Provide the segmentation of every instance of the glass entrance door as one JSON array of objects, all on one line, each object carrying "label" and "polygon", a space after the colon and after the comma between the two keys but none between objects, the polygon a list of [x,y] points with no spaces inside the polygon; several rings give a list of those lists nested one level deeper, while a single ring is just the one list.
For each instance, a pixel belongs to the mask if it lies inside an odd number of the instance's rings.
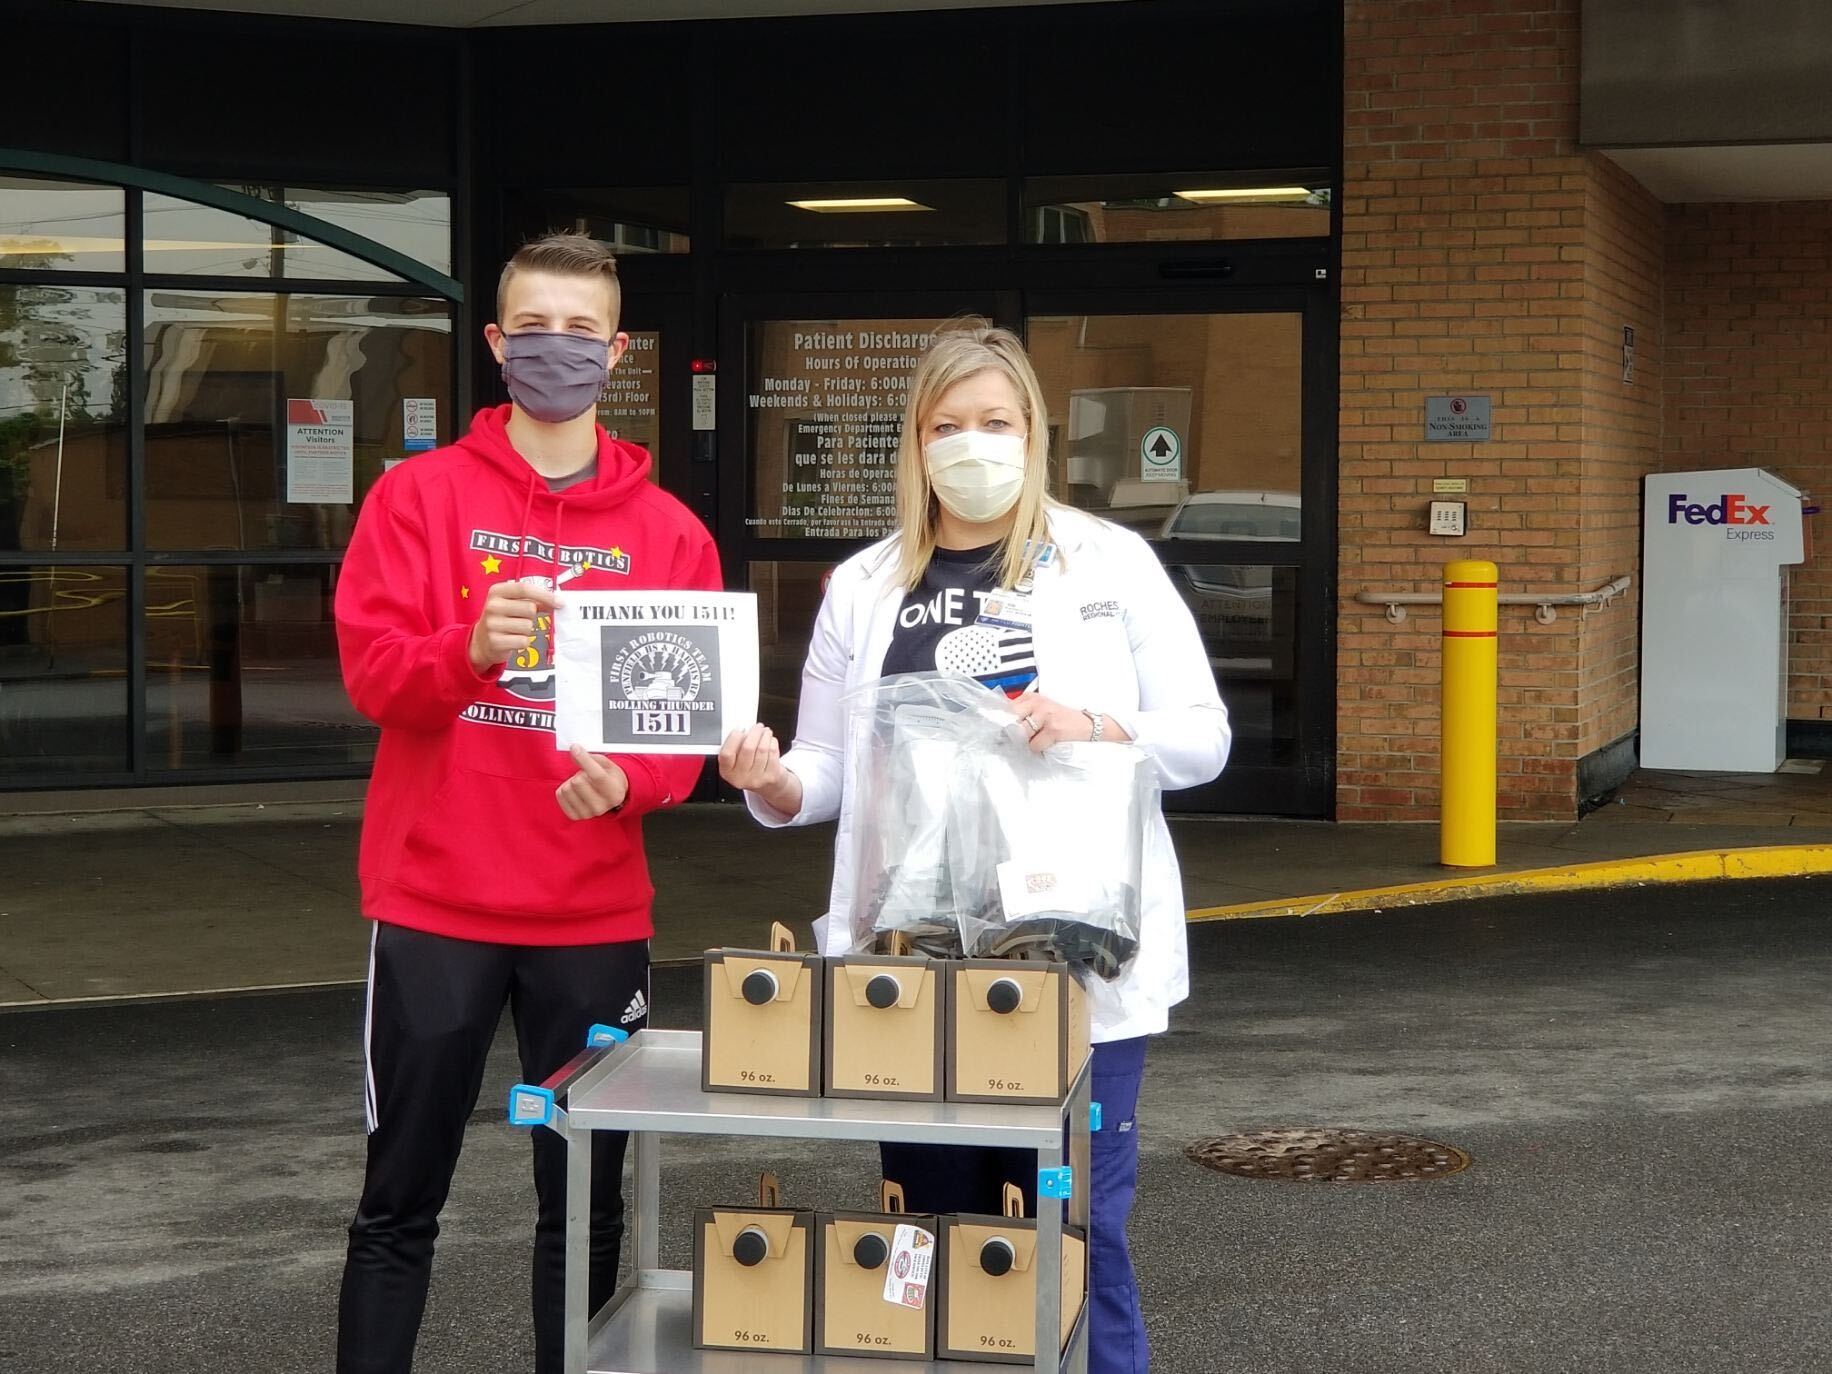
[{"label": "glass entrance door", "polygon": [[992,302],[957,293],[815,293],[727,298],[722,318],[721,360],[736,376],[721,384],[720,442],[742,444],[743,463],[726,465],[727,484],[721,495],[721,547],[742,549],[746,585],[758,594],[761,649],[761,718],[785,740],[793,737],[801,670],[829,571],[841,561],[894,528],[894,466],[908,381],[933,331],[953,316],[991,312]]},{"label": "glass entrance door", "polygon": [[[1331,607],[1335,508],[1330,444],[1327,291],[1302,289],[1050,294],[1027,296],[1023,327],[1049,410],[1052,494],[1137,531],[1151,543],[1195,618],[1236,731],[1233,758],[1219,782],[1169,798],[1172,810],[1327,817],[1333,780]],[[721,546],[741,550],[746,584],[758,593],[763,657],[762,718],[785,737],[792,735],[800,671],[829,569],[892,526],[892,467],[907,381],[930,330],[963,312],[1014,321],[1016,300],[936,293],[727,297],[722,317],[719,442],[741,446],[742,463],[721,464]]]},{"label": "glass entrance door", "polygon": [[1174,810],[1323,817],[1329,815],[1333,750],[1330,628],[1335,508],[1327,426],[1306,398],[1326,397],[1322,289],[1179,299],[1174,310],[1140,299],[1034,298],[1027,302],[1026,334],[1051,417],[1052,490],[1059,498],[1135,530],[1150,542],[1194,617],[1234,728],[1233,757],[1219,782],[1166,799]]}]

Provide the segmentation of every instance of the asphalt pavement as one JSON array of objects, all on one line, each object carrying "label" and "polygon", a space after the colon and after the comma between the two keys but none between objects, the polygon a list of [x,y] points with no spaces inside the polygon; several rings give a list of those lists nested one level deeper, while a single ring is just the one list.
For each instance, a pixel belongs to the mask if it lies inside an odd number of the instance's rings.
[{"label": "asphalt pavement", "polygon": [[[1142,1180],[1132,1232],[1158,1371],[1371,1374],[1799,1372],[1832,1369],[1826,1217],[1832,1210],[1832,926],[1825,914],[1832,881],[1792,879],[1487,899],[1398,912],[1207,924],[1191,928],[1194,995],[1152,1050],[1141,1109]],[[286,1373],[329,1370],[338,1268],[361,1171],[360,992],[347,989],[0,1013],[0,1370],[37,1374],[98,1370]],[[526,1279],[532,1204],[527,1138],[501,1125],[501,1100],[517,1074],[508,1037],[500,1038],[447,1212],[417,1370],[500,1373],[530,1366]],[[1182,1155],[1193,1139],[1291,1125],[1414,1131],[1470,1152],[1472,1168],[1442,1181],[1346,1185],[1249,1181],[1205,1171]],[[745,1197],[762,1167],[777,1169],[792,1203],[866,1206],[876,1177],[872,1147],[669,1138],[664,1149],[664,1263],[685,1265],[690,1208]],[[696,973],[665,969],[656,978],[657,1025],[698,1022]]]}]

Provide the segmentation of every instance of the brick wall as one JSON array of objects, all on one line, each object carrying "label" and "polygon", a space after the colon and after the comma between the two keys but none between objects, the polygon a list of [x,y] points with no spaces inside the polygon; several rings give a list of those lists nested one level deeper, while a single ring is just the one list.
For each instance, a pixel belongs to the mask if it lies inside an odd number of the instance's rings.
[{"label": "brick wall", "polygon": [[[1832,203],[1671,206],[1666,250],[1666,398],[1662,466],[1667,469],[1768,466],[1824,502],[1832,496]],[[1788,714],[1794,719],[1832,720],[1832,523],[1823,515],[1809,522],[1809,560],[1793,574]]]},{"label": "brick wall", "polygon": [[[1662,332],[1665,207],[1626,173],[1601,156],[1590,159],[1583,229],[1584,407],[1582,440],[1579,587],[1592,590],[1627,572],[1635,577],[1627,599],[1580,618],[1576,754],[1583,756],[1634,731],[1638,720],[1640,499],[1642,477],[1659,468],[1665,360]],[[1633,381],[1623,380],[1623,327],[1636,331]]]},{"label": "brick wall", "polygon": [[[1578,0],[1350,0],[1346,7],[1340,454],[1341,473],[1337,816],[1341,819],[1430,819],[1437,813],[1438,619],[1417,614],[1399,628],[1350,598],[1364,588],[1435,589],[1447,558],[1492,558],[1508,590],[1575,589],[1586,571],[1579,535],[1584,476],[1582,437],[1591,326],[1585,307],[1584,221],[1596,174],[1577,147]],[[1541,627],[1527,610],[1504,609],[1501,646],[1500,807],[1504,819],[1569,817],[1585,704],[1579,642],[1593,631],[1570,615]],[[1424,398],[1463,391],[1492,397],[1494,440],[1480,444],[1422,443]],[[1422,532],[1434,477],[1467,477],[1471,534],[1452,542]]]}]

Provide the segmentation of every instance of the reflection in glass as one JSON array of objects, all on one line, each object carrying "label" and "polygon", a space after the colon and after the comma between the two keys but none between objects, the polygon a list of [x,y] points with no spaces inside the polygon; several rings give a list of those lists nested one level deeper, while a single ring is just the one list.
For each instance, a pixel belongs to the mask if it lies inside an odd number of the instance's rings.
[{"label": "reflection in glass", "polygon": [[150,274],[176,274],[230,277],[398,281],[398,277],[361,260],[260,221],[172,197],[148,193],[143,196],[144,270]]},{"label": "reflection in glass", "polygon": [[148,568],[146,636],[148,762],[152,768],[247,767],[358,763],[372,760],[378,731],[350,705],[341,681],[332,610],[337,571],[331,564],[273,566],[163,566]]},{"label": "reflection in glass", "polygon": [[0,550],[119,549],[125,546],[126,431],[124,294],[120,289],[0,284]]},{"label": "reflection in glass", "polygon": [[724,235],[728,246],[738,248],[918,247],[999,244],[1006,241],[1004,183],[996,180],[953,180],[885,183],[757,183],[728,188]]},{"label": "reflection in glass", "polygon": [[1191,314],[1034,316],[1027,323],[1028,346],[1041,380],[1051,423],[1052,491],[1061,498],[1151,536],[1286,541],[1298,539],[1302,425],[1302,317],[1294,313]]},{"label": "reflection in glass", "polygon": [[1331,189],[1327,175],[1269,173],[1213,175],[1188,174],[1037,178],[1027,181],[1024,190],[1025,242],[1049,245],[1170,241],[1219,241],[1327,236],[1330,231]]},{"label": "reflection in glass", "polygon": [[[374,241],[445,274],[450,272],[452,257],[451,199],[447,193],[427,190],[390,191],[369,189],[235,186],[230,188],[261,199],[271,200]],[[294,268],[292,276],[325,275]],[[365,268],[365,280],[380,275],[375,269]]]},{"label": "reflection in glass", "polygon": [[629,331],[629,347],[607,378],[596,405],[597,422],[612,436],[642,446],[651,456],[650,481],[660,483],[660,331]]},{"label": "reflection in glass", "polygon": [[1235,540],[1269,542],[1297,542],[1301,537],[1301,511],[1299,498],[1295,494],[1260,491],[1198,493],[1186,498],[1165,522],[1160,534],[1164,539]]},{"label": "reflection in glass", "polygon": [[618,256],[687,253],[692,248],[688,230],[690,195],[687,187],[671,188],[561,188],[511,194],[508,201],[507,214],[511,243],[521,243],[556,232],[582,233],[611,245]]},{"label": "reflection in glass", "polygon": [[1297,568],[1258,565],[1166,563],[1166,571],[1194,617],[1229,714],[1235,738],[1233,757],[1241,763],[1281,763],[1296,758],[1298,717],[1297,644]]},{"label": "reflection in glass", "polygon": [[764,320],[750,325],[747,365],[748,447],[753,498],[746,525],[758,536],[851,539],[877,538],[895,526],[894,470],[905,396],[917,360],[941,319]]},{"label": "reflection in glass", "polygon": [[124,568],[32,566],[0,568],[0,778],[127,770],[126,573]]},{"label": "reflection in glass", "polygon": [[0,177],[0,269],[43,270],[124,271],[125,201],[122,189],[62,181]]},{"label": "reflection in glass", "polygon": [[800,681],[814,622],[824,594],[825,579],[832,569],[832,563],[784,562],[753,562],[748,565],[749,589],[757,595],[761,662],[759,720],[771,727],[785,748],[794,735],[800,690]]},{"label": "reflection in glass", "polygon": [[[451,320],[446,304],[422,299],[193,292],[159,289],[146,294],[146,515],[149,546],[161,549],[343,549],[362,496],[391,462],[406,457],[402,400],[435,398],[438,442],[451,440]],[[305,500],[303,455],[289,458],[286,401],[349,401],[353,405],[348,446],[350,502]]]}]

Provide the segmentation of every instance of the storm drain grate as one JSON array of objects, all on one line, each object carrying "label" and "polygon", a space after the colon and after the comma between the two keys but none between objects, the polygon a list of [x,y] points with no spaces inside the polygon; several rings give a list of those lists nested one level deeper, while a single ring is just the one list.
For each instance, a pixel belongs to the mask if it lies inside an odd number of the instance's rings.
[{"label": "storm drain grate", "polygon": [[1470,1167],[1470,1156],[1456,1147],[1404,1134],[1328,1129],[1285,1129],[1237,1134],[1197,1141],[1186,1149],[1186,1156],[1207,1168],[1245,1178],[1350,1183],[1424,1180],[1446,1177]]}]

